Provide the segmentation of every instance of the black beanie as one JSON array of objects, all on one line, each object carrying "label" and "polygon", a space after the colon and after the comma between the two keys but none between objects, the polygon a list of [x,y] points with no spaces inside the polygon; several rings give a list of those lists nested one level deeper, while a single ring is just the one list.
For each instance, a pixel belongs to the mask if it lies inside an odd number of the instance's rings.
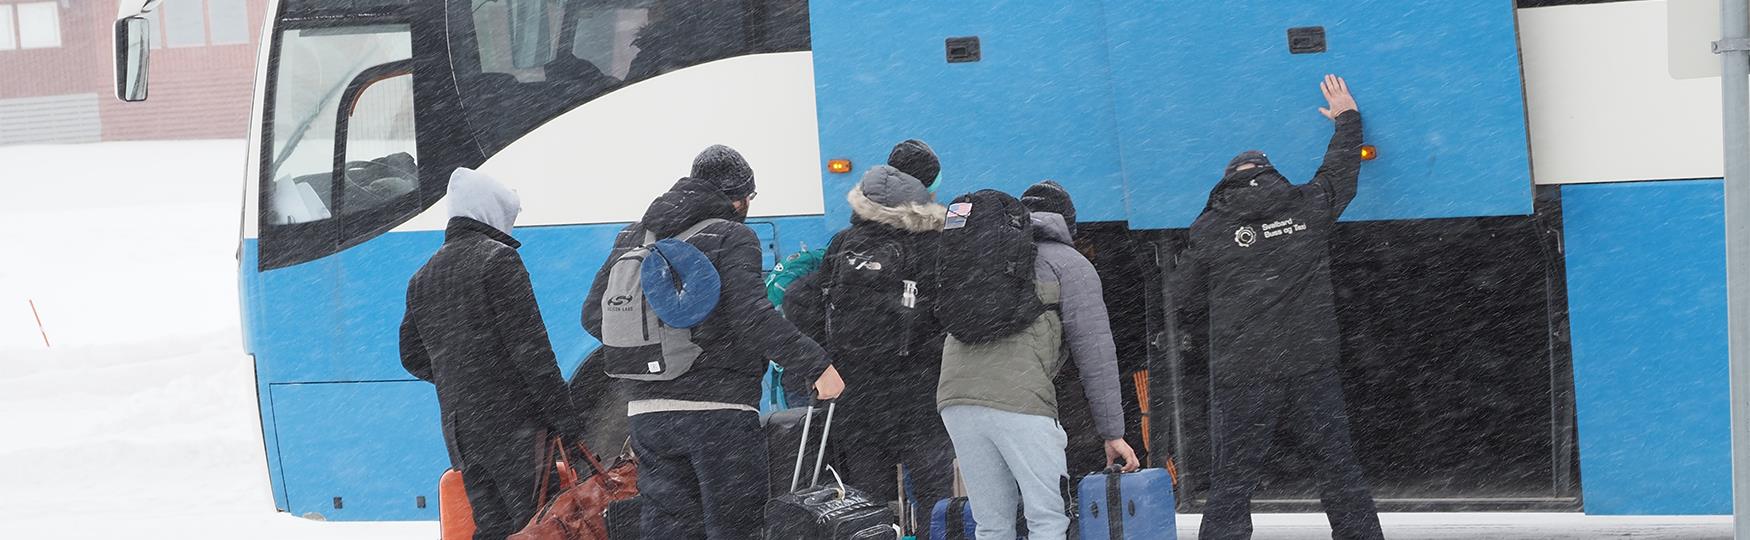
[{"label": "black beanie", "polygon": [[1073,234],[1076,224],[1076,212],[1070,196],[1062,186],[1053,180],[1044,180],[1028,188],[1023,194],[1022,203],[1030,212],[1046,212],[1060,214],[1064,219],[1066,225]]},{"label": "black beanie", "polygon": [[1274,168],[1266,154],[1260,151],[1254,150],[1242,152],[1233,158],[1224,170],[1223,177],[1232,176],[1241,165],[1250,164],[1260,167],[1267,168]]},{"label": "black beanie", "polygon": [[892,150],[886,164],[918,180],[928,187],[935,183],[940,172],[940,164],[937,156],[931,148],[921,140],[913,139],[908,139],[896,145]]},{"label": "black beanie", "polygon": [[733,199],[741,200],[755,191],[754,177],[751,168],[739,152],[725,145],[714,145],[707,148],[696,157],[692,167],[691,177],[714,184],[726,195]]}]

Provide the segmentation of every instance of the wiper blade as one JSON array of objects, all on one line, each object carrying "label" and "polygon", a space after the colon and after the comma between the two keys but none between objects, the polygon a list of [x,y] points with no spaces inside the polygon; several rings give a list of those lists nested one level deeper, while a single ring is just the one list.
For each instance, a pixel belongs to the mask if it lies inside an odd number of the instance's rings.
[{"label": "wiper blade", "polygon": [[[273,176],[277,177],[280,166],[287,160],[317,119],[325,112],[327,104],[339,95],[350,81],[351,77],[344,76],[337,79],[335,84],[326,92],[309,114],[299,123],[297,127],[289,137],[285,145],[269,166],[268,172]],[[372,49],[358,56],[359,60],[347,70],[347,73],[355,74],[361,71],[367,60],[383,47],[377,43]]]}]

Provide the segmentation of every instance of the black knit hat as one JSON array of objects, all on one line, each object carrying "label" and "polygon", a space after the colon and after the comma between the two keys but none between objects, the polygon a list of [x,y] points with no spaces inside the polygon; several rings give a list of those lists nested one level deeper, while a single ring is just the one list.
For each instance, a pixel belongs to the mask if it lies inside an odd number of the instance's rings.
[{"label": "black knit hat", "polygon": [[937,155],[927,144],[920,140],[914,139],[908,139],[898,144],[893,148],[887,161],[888,165],[918,180],[928,187],[935,183],[940,172],[940,164]]},{"label": "black knit hat", "polygon": [[754,172],[739,152],[727,146],[715,145],[707,148],[696,157],[692,167],[691,177],[714,184],[726,195],[733,199],[742,199],[755,192]]},{"label": "black knit hat", "polygon": [[1044,180],[1028,188],[1023,194],[1022,203],[1030,211],[1056,213],[1063,217],[1066,225],[1072,233],[1075,229],[1076,221],[1076,214],[1074,205],[1069,195],[1063,186],[1052,180]]},{"label": "black knit hat", "polygon": [[1274,168],[1265,153],[1255,150],[1250,150],[1237,155],[1230,162],[1224,170],[1224,177],[1232,175],[1241,165],[1250,164],[1258,167],[1267,168]]}]

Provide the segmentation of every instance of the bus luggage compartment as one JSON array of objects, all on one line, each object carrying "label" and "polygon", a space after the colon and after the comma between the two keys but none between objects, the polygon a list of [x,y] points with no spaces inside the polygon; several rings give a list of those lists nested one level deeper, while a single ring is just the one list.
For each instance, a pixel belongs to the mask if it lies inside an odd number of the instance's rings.
[{"label": "bus luggage compartment", "polygon": [[[1567,334],[1565,282],[1556,243],[1560,232],[1546,213],[1535,216],[1343,223],[1332,243],[1333,282],[1342,334],[1341,372],[1356,451],[1382,511],[1525,510],[1577,510],[1579,506],[1573,379]],[[1209,477],[1207,306],[1189,300],[1190,315],[1173,321],[1164,307],[1188,300],[1172,295],[1160,278],[1151,297],[1151,400],[1154,452],[1170,452],[1178,466],[1180,511],[1199,511],[1207,496]],[[1312,511],[1318,507],[1317,465],[1279,432],[1272,453],[1271,473],[1253,497],[1258,511]],[[1168,265],[1183,242],[1183,232],[1171,231],[1155,237],[1154,245]]]}]

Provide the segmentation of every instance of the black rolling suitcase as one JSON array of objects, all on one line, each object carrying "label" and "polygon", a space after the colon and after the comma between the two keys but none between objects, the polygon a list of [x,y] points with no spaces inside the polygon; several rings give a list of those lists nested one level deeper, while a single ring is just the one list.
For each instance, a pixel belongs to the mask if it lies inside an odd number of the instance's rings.
[{"label": "black rolling suitcase", "polygon": [[774,412],[762,419],[768,452],[769,482],[766,497],[769,501],[794,490],[790,480],[794,462],[803,454],[798,448],[798,443],[804,439],[805,415],[807,423],[817,429],[823,422],[819,419],[821,411],[805,407],[798,407]]},{"label": "black rolling suitcase", "polygon": [[829,402],[812,480],[808,487],[799,487],[814,407],[810,406],[803,419],[802,439],[792,471],[791,491],[768,501],[764,509],[766,540],[859,540],[892,539],[897,537],[895,515],[887,505],[874,501],[865,494],[844,484],[831,469],[827,469],[834,477],[830,485],[820,485],[821,466],[824,460],[835,404]]}]

